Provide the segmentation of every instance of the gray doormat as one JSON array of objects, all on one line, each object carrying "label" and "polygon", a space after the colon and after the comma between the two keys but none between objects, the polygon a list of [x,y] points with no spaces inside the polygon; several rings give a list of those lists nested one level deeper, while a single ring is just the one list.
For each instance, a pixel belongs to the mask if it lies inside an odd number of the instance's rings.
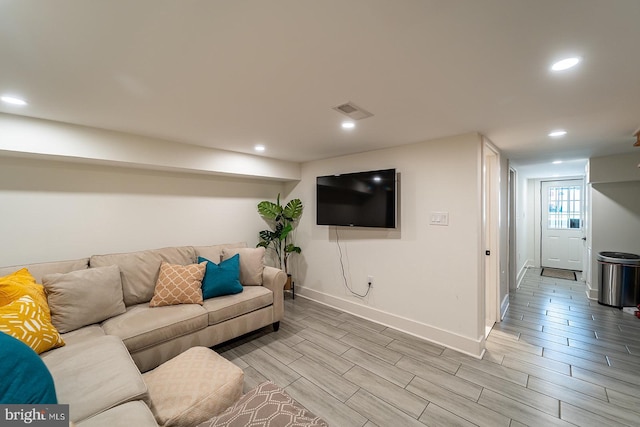
[{"label": "gray doormat", "polygon": [[574,271],[568,270],[559,269],[551,268],[543,268],[540,276],[555,278],[568,280],[577,281],[576,275]]}]

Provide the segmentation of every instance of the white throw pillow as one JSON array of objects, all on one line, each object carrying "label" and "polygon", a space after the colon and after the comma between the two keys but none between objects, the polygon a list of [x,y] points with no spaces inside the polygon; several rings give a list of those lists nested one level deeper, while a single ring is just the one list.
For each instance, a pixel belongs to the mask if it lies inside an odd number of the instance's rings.
[{"label": "white throw pillow", "polygon": [[119,267],[116,265],[106,267],[92,268],[70,272],[65,274],[55,273],[43,276],[43,283],[46,292],[53,325],[62,333],[69,332],[87,325],[97,323],[114,316],[124,313],[126,309],[123,299],[123,293]]},{"label": "white throw pillow", "polygon": [[238,253],[240,256],[240,281],[243,286],[262,285],[262,277],[264,266],[265,247],[260,247],[258,248],[227,248],[223,249],[223,261],[229,259]]},{"label": "white throw pillow", "polygon": [[205,258],[217,264],[219,264],[222,260],[222,254],[224,249],[237,248],[247,248],[246,242],[237,242],[239,243],[224,244],[205,246],[195,246],[193,247],[196,253],[196,258],[199,257]]}]

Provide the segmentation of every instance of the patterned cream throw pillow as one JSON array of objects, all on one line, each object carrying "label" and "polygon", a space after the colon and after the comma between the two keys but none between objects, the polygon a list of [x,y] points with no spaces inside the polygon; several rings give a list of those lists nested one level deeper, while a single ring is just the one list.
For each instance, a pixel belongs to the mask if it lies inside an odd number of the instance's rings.
[{"label": "patterned cream throw pillow", "polygon": [[203,304],[203,297],[201,288],[201,284],[205,271],[207,263],[193,264],[187,266],[170,264],[163,261],[161,264],[159,275],[155,288],[154,294],[150,302],[150,307],[155,307],[182,304]]}]

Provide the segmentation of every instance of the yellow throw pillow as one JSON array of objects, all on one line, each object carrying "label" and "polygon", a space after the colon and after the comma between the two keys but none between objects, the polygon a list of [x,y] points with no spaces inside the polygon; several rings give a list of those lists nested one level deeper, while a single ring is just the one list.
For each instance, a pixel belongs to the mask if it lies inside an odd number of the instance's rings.
[{"label": "yellow throw pillow", "polygon": [[46,319],[43,309],[37,304],[31,296],[25,295],[10,303],[0,307],[0,331],[12,336],[20,340],[31,347],[38,354],[56,347],[63,346],[64,342],[55,328],[50,321]]},{"label": "yellow throw pillow", "polygon": [[47,321],[51,320],[50,315],[50,311],[43,285],[36,283],[35,279],[30,273],[27,268],[23,268],[15,272],[0,278],[0,306],[4,306],[13,302],[25,295],[31,296],[34,301],[40,306]]},{"label": "yellow throw pillow", "polygon": [[184,266],[171,264],[163,261],[161,265],[158,279],[155,287],[154,294],[150,302],[150,307],[155,307],[182,304],[203,304],[203,296],[201,287],[201,283],[204,276],[207,262],[206,261],[199,264],[193,264]]}]

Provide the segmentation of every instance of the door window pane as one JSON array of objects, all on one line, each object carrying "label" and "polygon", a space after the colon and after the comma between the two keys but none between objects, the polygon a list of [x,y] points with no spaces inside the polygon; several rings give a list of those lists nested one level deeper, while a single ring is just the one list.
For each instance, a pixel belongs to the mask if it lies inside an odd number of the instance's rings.
[{"label": "door window pane", "polygon": [[581,216],[581,186],[558,186],[554,187],[549,187],[549,192],[548,223],[547,225],[548,229],[580,229],[582,225]]}]

